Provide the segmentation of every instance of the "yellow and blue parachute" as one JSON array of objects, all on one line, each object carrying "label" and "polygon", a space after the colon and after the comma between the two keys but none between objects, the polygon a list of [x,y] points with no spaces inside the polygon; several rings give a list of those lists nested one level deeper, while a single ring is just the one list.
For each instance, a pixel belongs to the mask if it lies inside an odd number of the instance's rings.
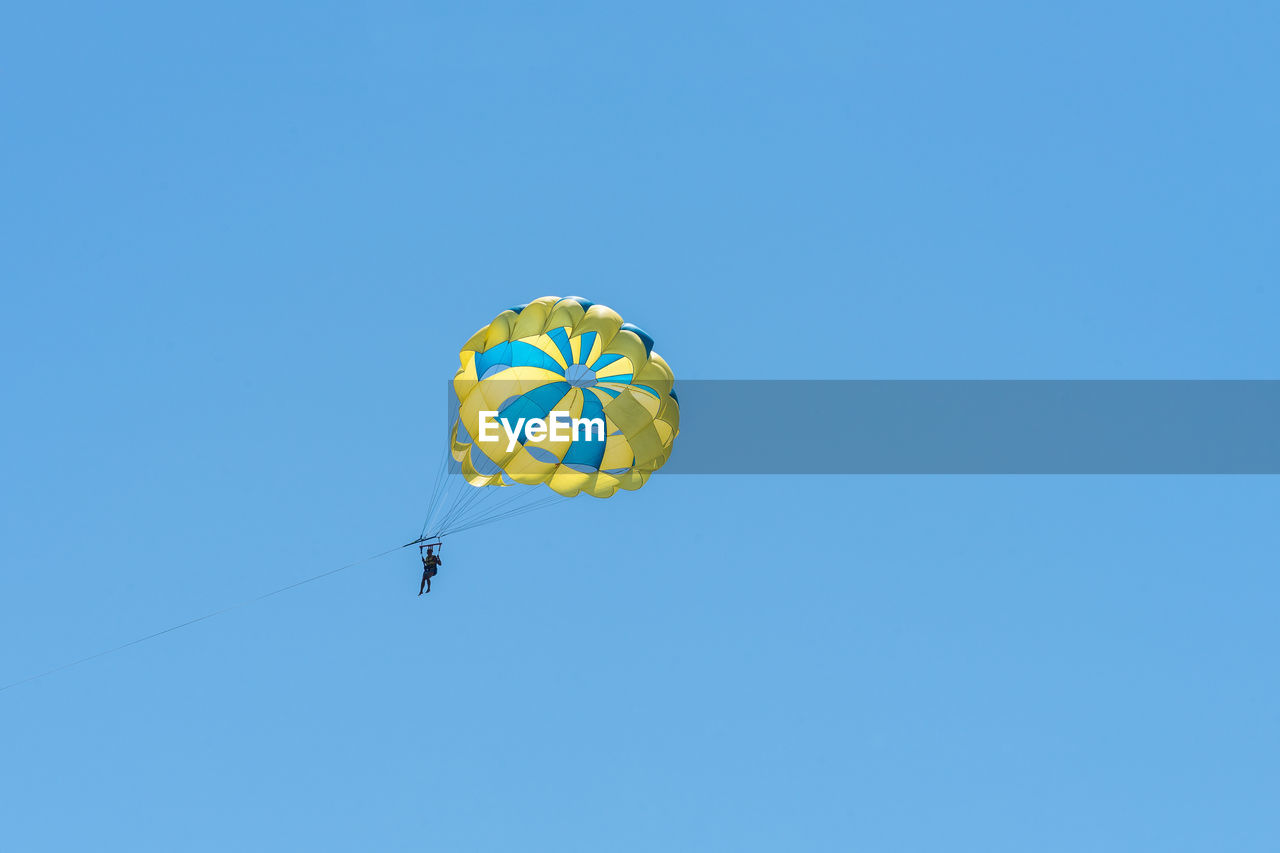
[{"label": "yellow and blue parachute", "polygon": [[[530,485],[544,483],[560,495],[608,497],[620,489],[637,489],[667,461],[679,430],[679,409],[671,368],[653,349],[653,338],[609,308],[578,297],[544,297],[503,312],[472,336],[460,351],[460,367],[452,381],[459,403],[451,449],[466,478],[475,487],[513,482]],[[507,451],[507,442],[477,443],[481,411],[498,411],[498,417],[514,422],[521,418],[546,418],[554,410],[576,418],[603,418],[606,436],[580,434],[576,440],[531,440],[524,432],[513,450]]]},{"label": "yellow and blue parachute", "polygon": [[[512,490],[500,487],[546,485],[557,496],[570,497],[585,494],[601,498],[641,487],[668,460],[679,432],[679,404],[670,367],[655,350],[652,337],[611,309],[580,297],[547,296],[503,311],[471,337],[459,352],[460,366],[451,382],[457,403],[448,449],[455,468],[470,487],[455,500],[465,506],[491,503],[477,492],[504,493]],[[548,419],[553,412],[572,418],[604,420],[604,433],[586,431],[557,435],[532,433],[527,426],[502,435],[501,441],[480,441],[483,412],[487,421],[504,420],[509,424]],[[475,525],[473,512],[455,510],[440,522],[426,528],[441,533]]]}]

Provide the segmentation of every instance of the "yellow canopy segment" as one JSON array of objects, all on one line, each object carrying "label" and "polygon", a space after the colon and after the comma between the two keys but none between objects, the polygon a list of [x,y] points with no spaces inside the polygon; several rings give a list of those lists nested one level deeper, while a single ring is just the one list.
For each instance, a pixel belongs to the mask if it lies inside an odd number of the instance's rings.
[{"label": "yellow canopy segment", "polygon": [[472,486],[536,485],[543,482],[560,495],[610,497],[619,489],[636,490],[667,461],[679,429],[679,402],[673,390],[674,376],[666,362],[654,351],[651,337],[609,308],[580,298],[547,296],[503,312],[469,339],[460,352],[460,367],[452,380],[459,404],[451,439],[453,457]]}]

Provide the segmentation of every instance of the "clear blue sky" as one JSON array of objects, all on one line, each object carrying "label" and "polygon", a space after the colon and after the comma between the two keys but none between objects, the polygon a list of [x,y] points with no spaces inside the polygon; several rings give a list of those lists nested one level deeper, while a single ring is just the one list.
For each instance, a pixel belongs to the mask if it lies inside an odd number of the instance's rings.
[{"label": "clear blue sky", "polygon": [[[0,444],[0,682],[7,682],[406,541],[420,526],[436,460],[441,391],[462,341],[498,309],[542,295],[576,293],[610,305],[652,333],[678,376],[698,378],[1276,378],[1280,178],[1275,3],[891,4],[116,3],[47,3],[11,8],[0,31],[0,355],[5,362]],[[14,851],[436,850],[447,851],[1272,851],[1280,844],[1277,479],[1182,477],[670,477],[609,502],[582,500],[450,541],[435,593],[416,598],[418,572],[408,551],[0,695],[0,847]]]}]

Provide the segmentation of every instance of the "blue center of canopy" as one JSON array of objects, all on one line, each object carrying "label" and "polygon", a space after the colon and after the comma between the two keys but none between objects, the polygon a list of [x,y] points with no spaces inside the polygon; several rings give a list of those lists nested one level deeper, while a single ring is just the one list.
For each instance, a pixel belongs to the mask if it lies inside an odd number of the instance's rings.
[{"label": "blue center of canopy", "polygon": [[579,364],[570,364],[565,371],[564,375],[571,387],[578,388],[590,388],[597,384],[596,372],[585,365]]}]

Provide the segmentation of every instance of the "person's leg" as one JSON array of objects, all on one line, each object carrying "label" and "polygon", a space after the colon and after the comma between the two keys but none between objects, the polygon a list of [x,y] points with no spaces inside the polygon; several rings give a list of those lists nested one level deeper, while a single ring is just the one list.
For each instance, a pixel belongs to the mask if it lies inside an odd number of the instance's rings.
[{"label": "person's leg", "polygon": [[429,593],[431,588],[431,579],[429,576],[426,581],[426,592]]},{"label": "person's leg", "polygon": [[419,595],[422,596],[424,589],[426,589],[429,582],[429,580],[425,574],[420,585],[420,590]]}]

